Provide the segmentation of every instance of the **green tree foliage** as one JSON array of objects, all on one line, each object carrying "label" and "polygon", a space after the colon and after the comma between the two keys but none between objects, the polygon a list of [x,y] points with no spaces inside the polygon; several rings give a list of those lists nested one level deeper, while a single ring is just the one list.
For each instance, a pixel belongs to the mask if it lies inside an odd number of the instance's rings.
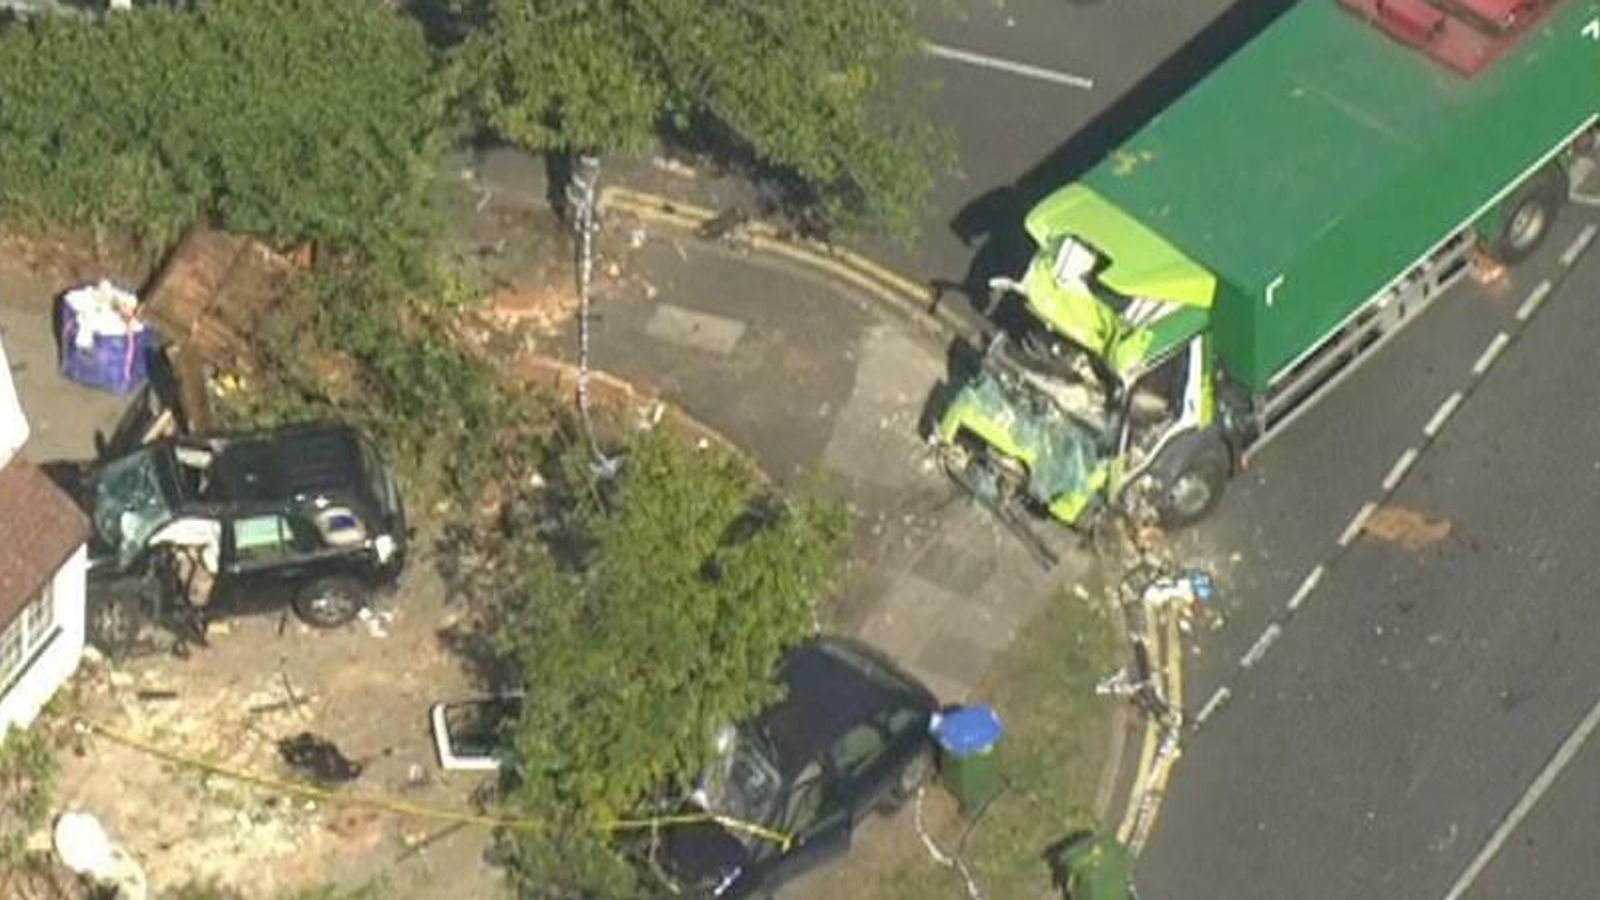
[{"label": "green tree foliage", "polygon": [[702,0],[493,0],[485,27],[466,43],[464,57],[475,78],[475,96],[487,121],[510,140],[536,150],[581,152],[641,148],[664,126],[713,134],[809,186],[831,220],[844,224],[867,224],[909,234],[930,183],[930,151],[942,145],[923,122],[900,111],[893,76],[919,47],[907,0],[808,0],[801,2],[706,3]]},{"label": "green tree foliage", "polygon": [[92,226],[134,231],[163,241],[188,222],[212,218],[233,229],[284,239],[353,242],[412,227],[425,183],[419,174],[432,172],[445,105],[433,54],[418,24],[375,3],[346,0],[208,0],[195,12],[150,7],[104,20],[39,15],[0,34],[0,218],[37,226]]},{"label": "green tree foliage", "polygon": [[813,630],[813,609],[833,574],[845,529],[843,512],[831,504],[777,500],[755,481],[744,463],[716,449],[698,449],[668,434],[651,432],[628,445],[622,474],[613,485],[589,485],[589,459],[580,451],[568,452],[557,488],[570,498],[554,553],[544,548],[526,562],[518,589],[509,591],[499,633],[503,646],[518,660],[532,697],[513,740],[521,780],[513,799],[529,814],[565,827],[521,837],[518,868],[557,896],[578,886],[598,896],[621,895],[628,871],[604,851],[604,824],[633,815],[652,792],[688,783],[703,764],[717,727],[744,719],[775,698],[774,672],[783,650]]},{"label": "green tree foliage", "polygon": [[6,886],[26,868],[25,843],[35,831],[44,825],[54,798],[56,777],[59,767],[50,743],[41,730],[12,729],[0,736],[0,893],[9,896]]}]

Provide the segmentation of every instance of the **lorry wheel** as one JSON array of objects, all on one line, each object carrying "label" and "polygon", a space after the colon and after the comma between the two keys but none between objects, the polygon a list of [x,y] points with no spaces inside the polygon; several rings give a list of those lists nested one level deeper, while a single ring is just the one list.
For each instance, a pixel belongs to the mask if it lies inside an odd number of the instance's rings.
[{"label": "lorry wheel", "polygon": [[1564,196],[1565,175],[1560,169],[1551,169],[1544,174],[1537,176],[1512,196],[1506,207],[1506,215],[1499,234],[1491,248],[1492,255],[1499,261],[1506,264],[1514,264],[1528,257],[1541,245],[1548,234]]},{"label": "lorry wheel", "polygon": [[1156,499],[1157,512],[1163,526],[1170,528],[1187,526],[1203,518],[1219,501],[1225,489],[1231,468],[1227,448],[1219,442],[1211,444],[1192,457],[1176,475],[1158,489]]}]

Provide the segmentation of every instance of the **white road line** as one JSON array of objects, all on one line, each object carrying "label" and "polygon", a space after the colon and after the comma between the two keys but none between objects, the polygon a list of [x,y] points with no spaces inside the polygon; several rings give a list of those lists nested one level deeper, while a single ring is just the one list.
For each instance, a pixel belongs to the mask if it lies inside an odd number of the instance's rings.
[{"label": "white road line", "polygon": [[1198,713],[1193,723],[1195,727],[1201,726],[1225,704],[1231,697],[1231,691],[1228,687],[1224,686],[1217,689]]},{"label": "white road line", "polygon": [[1356,513],[1341,534],[1337,542],[1339,547],[1343,548],[1348,546],[1359,534],[1365,526],[1367,521],[1377,509],[1377,504],[1373,502],[1367,502]]},{"label": "white road line", "polygon": [[1474,376],[1480,376],[1484,374],[1509,342],[1510,338],[1504,331],[1497,333],[1471,368]]},{"label": "white road line", "polygon": [[1276,623],[1272,623],[1266,628],[1255,643],[1240,661],[1240,667],[1250,669],[1262,659],[1270,648],[1282,634],[1282,627]]},{"label": "white road line", "polygon": [[1515,317],[1518,322],[1525,322],[1530,319],[1539,306],[1550,293],[1553,288],[1552,284],[1548,279],[1538,285],[1528,296],[1515,313]]},{"label": "white road line", "polygon": [[1564,267],[1569,267],[1583,254],[1595,237],[1598,227],[1592,223],[1586,226],[1573,242],[1561,255],[1560,262]]},{"label": "white road line", "polygon": [[925,51],[932,56],[1029,78],[1086,90],[1092,89],[1095,83],[1091,78],[1000,58],[926,42],[924,46]]},{"label": "white road line", "polygon": [[1486,843],[1445,896],[1444,900],[1458,900],[1470,889],[1487,866],[1583,746],[1600,722],[1600,701],[1597,701],[1568,736],[1515,805],[1499,824]]},{"label": "white road line", "polygon": [[1396,461],[1381,483],[1384,492],[1392,492],[1418,458],[1419,452],[1414,446],[1406,450]]},{"label": "white road line", "polygon": [[1325,564],[1317,564],[1308,574],[1287,603],[1287,609],[1292,612],[1297,611],[1304,601],[1317,587],[1325,574]]},{"label": "white road line", "polygon": [[1446,421],[1455,411],[1464,399],[1463,395],[1460,391],[1456,391],[1443,401],[1423,429],[1424,435],[1430,439],[1435,437]]}]

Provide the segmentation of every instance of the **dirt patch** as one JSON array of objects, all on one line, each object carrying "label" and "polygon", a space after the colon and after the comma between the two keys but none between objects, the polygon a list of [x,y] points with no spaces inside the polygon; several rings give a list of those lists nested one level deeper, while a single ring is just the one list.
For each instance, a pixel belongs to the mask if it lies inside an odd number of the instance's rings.
[{"label": "dirt patch", "polygon": [[1365,533],[1374,539],[1394,544],[1410,552],[1419,552],[1448,538],[1452,531],[1452,523],[1448,520],[1431,518],[1417,511],[1395,506],[1385,506],[1377,509],[1369,518],[1364,528]]},{"label": "dirt patch", "polygon": [[130,238],[102,236],[97,242],[92,236],[76,235],[43,236],[0,231],[0,266],[14,267],[34,277],[62,287],[106,278],[132,289],[139,289],[152,270],[156,261],[152,253]]},{"label": "dirt patch", "polygon": [[443,650],[438,635],[455,616],[442,603],[442,589],[419,561],[402,596],[380,629],[358,621],[344,629],[320,633],[274,615],[234,621],[186,660],[160,655],[117,666],[87,663],[76,680],[72,713],[167,749],[233,769],[299,781],[279,756],[277,741],[308,731],[327,738],[363,768],[353,783],[333,787],[334,799],[319,799],[272,791],[167,761],[104,737],[90,737],[63,759],[63,806],[92,811],[142,863],[156,892],[195,883],[214,883],[255,899],[329,883],[356,886],[382,876],[397,899],[496,895],[500,876],[479,859],[487,836],[481,829],[462,829],[419,852],[417,846],[449,824],[340,803],[347,794],[378,795],[424,806],[463,810],[478,778],[445,777],[434,762],[427,722],[427,707],[436,700],[476,693],[457,658]]},{"label": "dirt patch", "polygon": [[502,326],[519,326],[531,328],[541,333],[553,334],[577,313],[578,299],[575,288],[562,283],[565,279],[548,279],[542,282],[501,287],[490,296],[488,307],[489,319]]}]

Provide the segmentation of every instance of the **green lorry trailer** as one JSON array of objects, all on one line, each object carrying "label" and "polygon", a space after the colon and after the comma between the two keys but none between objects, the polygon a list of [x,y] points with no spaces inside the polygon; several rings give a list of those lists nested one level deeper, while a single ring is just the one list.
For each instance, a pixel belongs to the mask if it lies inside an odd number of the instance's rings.
[{"label": "green lorry trailer", "polygon": [[993,341],[976,371],[960,379],[931,436],[952,476],[1002,511],[1026,508],[1078,526],[1114,505],[1155,514],[1169,525],[1186,524],[1209,512],[1235,470],[1467,272],[1476,252],[1514,264],[1540,244],[1557,212],[1589,174],[1600,102],[1600,3],[1595,0],[1302,0],[1080,179],[1046,197],[1025,218],[1037,252],[1021,277],[993,279],[995,293],[1021,298],[1029,325]]}]

